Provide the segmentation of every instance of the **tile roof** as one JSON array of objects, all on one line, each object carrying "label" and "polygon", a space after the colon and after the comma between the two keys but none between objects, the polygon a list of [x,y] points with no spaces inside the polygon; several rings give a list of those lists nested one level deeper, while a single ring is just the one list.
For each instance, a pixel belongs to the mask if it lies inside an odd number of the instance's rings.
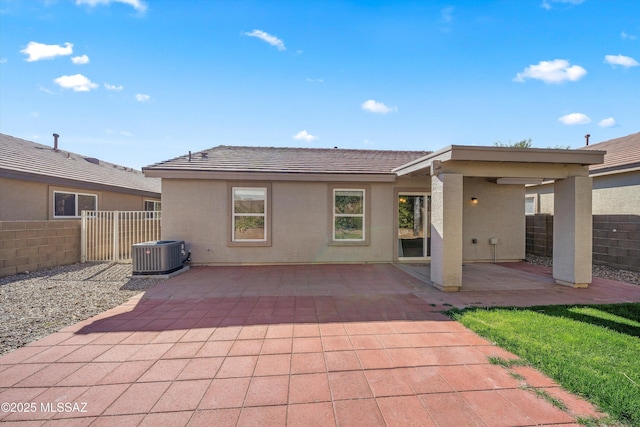
[{"label": "tile roof", "polygon": [[591,174],[601,173],[610,171],[631,169],[640,167],[640,132],[633,134],[587,146],[580,148],[587,150],[602,150],[606,151],[603,164],[593,165],[589,169]]},{"label": "tile roof", "polygon": [[143,168],[143,170],[240,172],[320,173],[361,174],[392,174],[392,170],[397,167],[428,154],[428,151],[397,151],[375,150],[341,149],[255,147],[221,145],[207,150],[191,154],[191,161],[188,155],[162,162]]},{"label": "tile roof", "polygon": [[156,178],[148,178],[140,171],[116,165],[63,150],[56,151],[50,146],[40,144],[7,135],[0,133],[0,176],[21,179],[29,179],[44,182],[53,182],[71,186],[75,183],[84,188],[107,188],[113,191],[147,195],[156,197],[160,196],[161,180]]}]

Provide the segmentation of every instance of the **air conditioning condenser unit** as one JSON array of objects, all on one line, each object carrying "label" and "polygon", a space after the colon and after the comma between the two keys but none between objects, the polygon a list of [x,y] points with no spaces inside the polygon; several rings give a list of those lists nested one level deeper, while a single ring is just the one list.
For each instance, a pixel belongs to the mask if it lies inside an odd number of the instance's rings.
[{"label": "air conditioning condenser unit", "polygon": [[157,275],[168,274],[178,270],[183,267],[184,262],[188,261],[189,255],[186,251],[184,241],[172,240],[162,240],[145,242],[132,245],[132,270],[134,275]]}]

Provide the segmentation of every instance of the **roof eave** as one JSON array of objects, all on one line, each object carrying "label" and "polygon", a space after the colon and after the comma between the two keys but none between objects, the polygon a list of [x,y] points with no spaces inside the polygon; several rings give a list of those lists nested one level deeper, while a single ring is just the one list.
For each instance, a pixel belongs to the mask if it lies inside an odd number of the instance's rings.
[{"label": "roof eave", "polygon": [[298,181],[311,181],[330,182],[334,181],[355,182],[394,182],[397,177],[395,173],[341,172],[301,172],[267,171],[217,170],[207,170],[156,168],[143,168],[146,177],[169,179],[206,179],[223,180]]}]

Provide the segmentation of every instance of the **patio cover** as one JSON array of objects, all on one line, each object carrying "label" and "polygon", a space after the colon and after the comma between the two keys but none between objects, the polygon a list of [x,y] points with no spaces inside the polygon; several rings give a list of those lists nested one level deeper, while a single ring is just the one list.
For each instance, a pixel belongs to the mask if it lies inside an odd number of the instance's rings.
[{"label": "patio cover", "polygon": [[452,145],[392,170],[399,176],[430,176],[432,185],[432,215],[431,280],[439,288],[445,291],[458,291],[462,285],[463,241],[463,177],[480,177],[493,181],[497,184],[518,185],[533,184],[548,181],[554,181],[554,201],[555,205],[554,228],[553,276],[557,284],[586,288],[592,279],[592,181],[589,175],[589,165],[599,164],[604,161],[605,151],[462,146]]}]

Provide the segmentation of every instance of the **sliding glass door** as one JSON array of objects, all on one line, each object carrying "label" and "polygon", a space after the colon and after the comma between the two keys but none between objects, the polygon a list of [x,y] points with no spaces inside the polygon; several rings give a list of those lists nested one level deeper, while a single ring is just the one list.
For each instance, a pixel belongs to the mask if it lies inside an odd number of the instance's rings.
[{"label": "sliding glass door", "polygon": [[426,193],[400,193],[398,197],[398,258],[401,260],[423,260],[430,256],[430,196]]}]

